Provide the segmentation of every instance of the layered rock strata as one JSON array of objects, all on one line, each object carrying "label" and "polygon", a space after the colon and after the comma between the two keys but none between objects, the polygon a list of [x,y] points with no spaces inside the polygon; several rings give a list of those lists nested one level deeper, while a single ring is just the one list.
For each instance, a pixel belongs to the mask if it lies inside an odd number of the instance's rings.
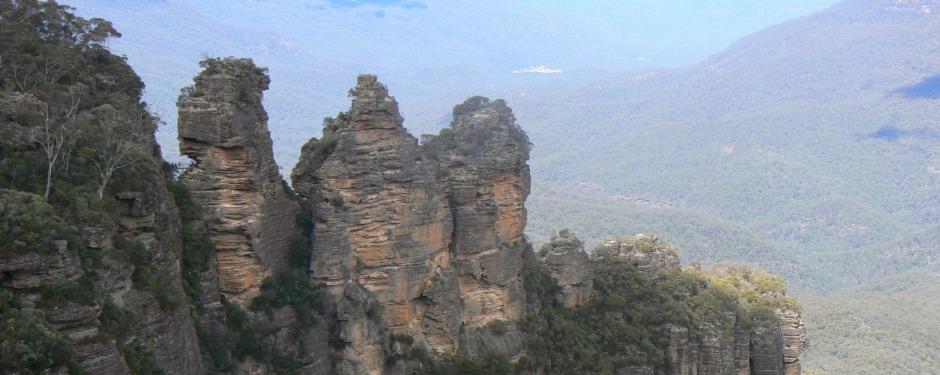
[{"label": "layered rock strata", "polygon": [[783,350],[784,368],[786,375],[799,375],[802,370],[802,366],[799,360],[799,356],[809,347],[809,342],[805,325],[799,312],[792,310],[781,310],[776,312],[780,323],[780,328],[783,339]]},{"label": "layered rock strata", "polygon": [[178,128],[181,152],[193,159],[193,164],[180,178],[189,188],[195,200],[202,206],[211,238],[216,248],[218,290],[231,300],[244,306],[259,293],[259,286],[268,276],[288,266],[290,247],[299,235],[293,224],[299,207],[288,198],[273,156],[272,144],[267,125],[268,116],[261,104],[262,92],[268,88],[269,80],[263,69],[255,67],[249,59],[206,60],[206,69],[194,79],[194,86],[180,99]]},{"label": "layered rock strata", "polygon": [[[235,373],[272,374],[285,371],[278,367],[288,363],[303,374],[331,374],[328,340],[331,323],[300,318],[299,314],[318,314],[318,311],[300,311],[282,301],[261,311],[250,308],[266,280],[285,275],[300,266],[301,254],[308,243],[298,222],[299,204],[289,196],[273,158],[272,143],[266,123],[267,115],[261,103],[262,93],[269,81],[264,69],[256,67],[250,59],[207,59],[202,64],[205,70],[194,78],[195,85],[185,90],[180,102],[179,130],[181,150],[195,161],[179,180],[188,187],[195,203],[200,206],[204,220],[192,222],[198,232],[205,231],[217,251],[206,260],[205,270],[200,277],[199,320],[209,339],[217,342],[243,339],[245,327],[259,345],[270,348],[270,354],[256,352],[243,359],[231,358]],[[233,320],[232,309],[244,315],[239,324]],[[299,286],[278,284],[284,289]]]},{"label": "layered rock strata", "polygon": [[[525,241],[523,234],[526,219],[523,204],[529,192],[528,143],[504,102],[474,98],[455,109],[452,127],[422,146],[404,129],[397,103],[375,76],[361,75],[351,94],[354,98],[350,111],[324,121],[323,137],[306,143],[292,177],[293,185],[314,217],[311,275],[317,281],[327,284],[339,307],[342,338],[347,342],[340,371],[347,373],[380,373],[386,352],[383,330],[413,336],[417,343],[433,351],[452,353],[464,342],[481,342],[473,338],[460,338],[460,327],[481,327],[494,320],[516,320],[522,315],[524,300],[520,275]],[[374,297],[381,316],[370,316],[363,291]]]}]

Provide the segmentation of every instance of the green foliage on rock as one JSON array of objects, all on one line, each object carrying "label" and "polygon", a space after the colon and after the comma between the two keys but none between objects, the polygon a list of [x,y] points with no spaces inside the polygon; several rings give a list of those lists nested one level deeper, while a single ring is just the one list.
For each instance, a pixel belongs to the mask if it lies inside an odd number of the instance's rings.
[{"label": "green foliage on rock", "polygon": [[123,345],[119,345],[118,349],[130,369],[132,375],[163,375],[167,373],[160,364],[153,350],[147,346],[137,343]]},{"label": "green foliage on rock", "polygon": [[35,252],[45,254],[56,252],[55,240],[64,240],[69,230],[65,222],[56,215],[53,208],[42,200],[42,196],[10,190],[0,190],[0,255],[21,254],[29,252]]},{"label": "green foliage on rock", "polygon": [[215,253],[215,248],[210,240],[199,209],[192,197],[187,187],[178,181],[171,181],[167,187],[172,194],[179,210],[183,231],[183,247],[181,267],[183,286],[192,309],[195,309],[202,297],[201,278],[204,272],[208,270],[210,259]]},{"label": "green foliage on rock", "polygon": [[132,275],[132,280],[135,287],[150,293],[155,297],[160,307],[167,311],[175,309],[181,301],[177,297],[172,290],[173,280],[166,274],[152,264],[150,257],[144,244],[138,241],[130,240],[119,234],[113,238],[113,243],[118,255],[129,261],[134,268]]},{"label": "green foliage on rock", "polygon": [[260,294],[251,301],[250,309],[254,311],[262,311],[271,314],[273,308],[288,306],[292,307],[298,317],[299,323],[303,326],[308,326],[317,322],[317,316],[322,314],[324,308],[321,288],[313,285],[306,270],[301,268],[293,268],[266,280],[262,285]]},{"label": "green foliage on rock", "polygon": [[44,374],[53,369],[69,369],[70,373],[81,373],[74,361],[74,354],[63,336],[50,324],[46,321],[42,310],[36,309],[8,289],[0,288],[0,373],[23,374]]},{"label": "green foliage on rock", "polygon": [[[62,278],[54,279],[55,273],[46,274],[42,285],[25,287],[14,283],[10,293],[35,296],[35,302],[5,309],[3,321],[16,329],[0,338],[19,341],[14,347],[19,359],[2,358],[0,366],[21,366],[16,370],[0,369],[0,373],[47,373],[39,367],[67,368],[70,374],[82,371],[71,359],[71,346],[84,339],[96,342],[115,340],[132,373],[161,374],[156,354],[142,342],[140,324],[131,313],[106,294],[124,281],[112,278],[133,266],[132,283],[137,292],[154,297],[161,308],[171,311],[179,302],[174,281],[155,261],[145,245],[116,233],[127,228],[120,221],[128,217],[127,206],[114,198],[126,191],[158,194],[163,177],[156,163],[160,155],[152,139],[159,120],[140,99],[144,84],[122,57],[109,53],[108,39],[121,36],[108,21],[99,18],[85,19],[74,15],[71,8],[52,1],[18,1],[0,1],[0,128],[0,258],[20,256],[34,252],[52,260],[51,253],[61,251]],[[71,308],[91,309],[103,303],[98,334],[82,338],[59,337],[54,328],[42,319],[44,310]],[[145,224],[124,234],[135,237],[154,233],[159,243],[172,221],[171,213],[158,213],[155,228]],[[100,234],[104,238],[113,236],[110,248],[104,240],[101,248],[89,249],[82,244],[87,231]],[[94,325],[95,321],[72,322],[85,329]],[[43,338],[33,335],[33,330],[44,330]],[[25,321],[30,328],[14,327]],[[78,258],[80,267],[71,260]]]},{"label": "green foliage on rock", "polygon": [[690,340],[697,342],[715,334],[730,335],[733,330],[778,324],[773,311],[780,309],[799,309],[799,305],[788,296],[780,278],[757,269],[723,266],[708,272],[690,268],[662,272],[655,281],[626,258],[608,257],[600,261],[594,279],[594,297],[587,306],[571,308],[559,304],[554,297],[558,291],[557,283],[546,270],[529,268],[524,275],[529,306],[538,306],[519,325],[526,336],[528,351],[518,363],[519,370],[545,369],[550,373],[566,374],[571,373],[604,374],[626,366],[651,366],[658,371],[670,372],[672,365],[666,353],[669,345],[669,327],[683,327],[688,330]]},{"label": "green foliage on rock", "polygon": [[516,372],[513,363],[504,355],[499,354],[487,353],[474,358],[470,358],[454,355],[449,355],[431,359],[418,373],[422,375],[481,375],[512,374]]}]

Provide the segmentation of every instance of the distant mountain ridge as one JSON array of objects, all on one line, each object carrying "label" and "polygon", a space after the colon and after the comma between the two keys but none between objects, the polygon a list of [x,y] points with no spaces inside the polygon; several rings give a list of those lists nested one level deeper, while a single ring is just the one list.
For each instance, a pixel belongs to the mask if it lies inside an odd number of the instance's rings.
[{"label": "distant mountain ridge", "polygon": [[[532,123],[532,138],[539,144],[552,144],[551,149],[537,148],[533,151],[533,176],[568,187],[587,181],[600,187],[597,196],[625,195],[677,202],[680,208],[697,209],[744,224],[760,236],[804,255],[838,249],[856,249],[895,239],[939,220],[934,208],[937,178],[930,160],[938,151],[932,137],[922,135],[936,131],[937,106],[924,105],[927,99],[897,94],[898,90],[930,79],[939,72],[934,66],[940,50],[940,19],[933,13],[917,12],[919,3],[906,3],[897,10],[893,1],[847,1],[812,16],[785,23],[746,38],[696,66],[676,71],[655,72],[613,80],[558,96],[545,97],[543,104],[523,101],[520,113],[539,113],[537,118],[522,118],[523,123]],[[912,136],[892,140],[872,136],[886,126]],[[567,103],[553,107],[546,103]]]},{"label": "distant mountain ridge", "polygon": [[[744,38],[694,67],[623,76],[555,95],[512,98],[535,145],[532,161],[533,180],[552,183],[533,186],[528,231],[536,243],[551,229],[568,227],[595,243],[607,233],[651,230],[674,239],[690,258],[704,262],[741,261],[755,263],[782,274],[803,295],[826,295],[805,300],[807,325],[813,345],[807,352],[805,366],[816,374],[899,374],[940,372],[933,325],[940,317],[928,302],[936,280],[940,241],[936,236],[940,203],[939,147],[935,134],[940,131],[937,81],[940,76],[940,18],[935,1],[846,0],[818,13],[778,25]],[[650,209],[608,199],[616,194],[677,203],[675,207]],[[894,298],[891,290],[904,290]]]}]

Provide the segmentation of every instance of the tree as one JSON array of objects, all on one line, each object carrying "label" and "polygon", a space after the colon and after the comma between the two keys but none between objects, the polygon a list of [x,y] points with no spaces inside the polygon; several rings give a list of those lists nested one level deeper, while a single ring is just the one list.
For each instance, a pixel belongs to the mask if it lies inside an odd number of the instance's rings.
[{"label": "tree", "polygon": [[48,201],[51,188],[54,169],[55,164],[62,154],[63,148],[74,141],[77,131],[75,120],[80,100],[72,96],[69,103],[48,102],[43,104],[42,123],[40,127],[33,128],[29,135],[31,141],[39,145],[47,161],[47,168],[45,188],[43,197],[44,201]]},{"label": "tree", "polygon": [[91,110],[96,120],[86,141],[86,145],[80,150],[80,154],[88,160],[97,170],[99,180],[97,192],[98,198],[102,198],[104,191],[116,171],[126,168],[139,162],[148,157],[146,147],[149,143],[148,138],[155,126],[155,117],[144,108],[136,104],[127,104],[119,108],[107,104]]}]

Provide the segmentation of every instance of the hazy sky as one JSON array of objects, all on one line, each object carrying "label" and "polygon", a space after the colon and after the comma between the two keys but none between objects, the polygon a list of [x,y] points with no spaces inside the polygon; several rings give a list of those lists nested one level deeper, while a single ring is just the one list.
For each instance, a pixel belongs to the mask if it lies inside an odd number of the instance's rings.
[{"label": "hazy sky", "polygon": [[[258,65],[268,67],[273,82],[265,97],[276,150],[283,165],[292,166],[299,148],[291,143],[319,130],[318,120],[348,107],[347,91],[359,73],[374,73],[393,90],[412,129],[424,131],[445,125],[452,105],[471,95],[498,96],[536,82],[553,91],[623,71],[664,68],[694,64],[723,49],[736,40],[768,26],[813,13],[836,2],[832,0],[689,0],[681,1],[623,0],[561,1],[507,0],[166,0],[63,0],[83,16],[109,19],[124,36],[110,43],[114,52],[125,56],[147,85],[145,98],[169,125],[161,127],[157,136],[170,160],[176,156],[175,101],[181,87],[191,84],[204,57],[252,57]],[[564,74],[511,74],[542,66],[534,72],[560,72]]]},{"label": "hazy sky", "polygon": [[[418,61],[433,57],[436,62],[446,64],[492,62],[505,63],[500,69],[517,68],[518,64],[552,65],[562,69],[592,68],[605,69],[664,67],[692,64],[719,50],[739,38],[768,26],[811,13],[834,4],[834,0],[696,0],[674,1],[632,0],[554,1],[515,0],[436,1],[414,0],[204,0],[178,3],[186,4],[209,15],[218,14],[220,20],[261,28],[285,37],[307,49],[325,51],[324,55],[342,59],[348,54],[354,60],[364,56],[371,61],[397,65],[404,61]],[[511,52],[487,54],[502,48]],[[479,45],[488,46],[489,51],[478,51]]]}]

